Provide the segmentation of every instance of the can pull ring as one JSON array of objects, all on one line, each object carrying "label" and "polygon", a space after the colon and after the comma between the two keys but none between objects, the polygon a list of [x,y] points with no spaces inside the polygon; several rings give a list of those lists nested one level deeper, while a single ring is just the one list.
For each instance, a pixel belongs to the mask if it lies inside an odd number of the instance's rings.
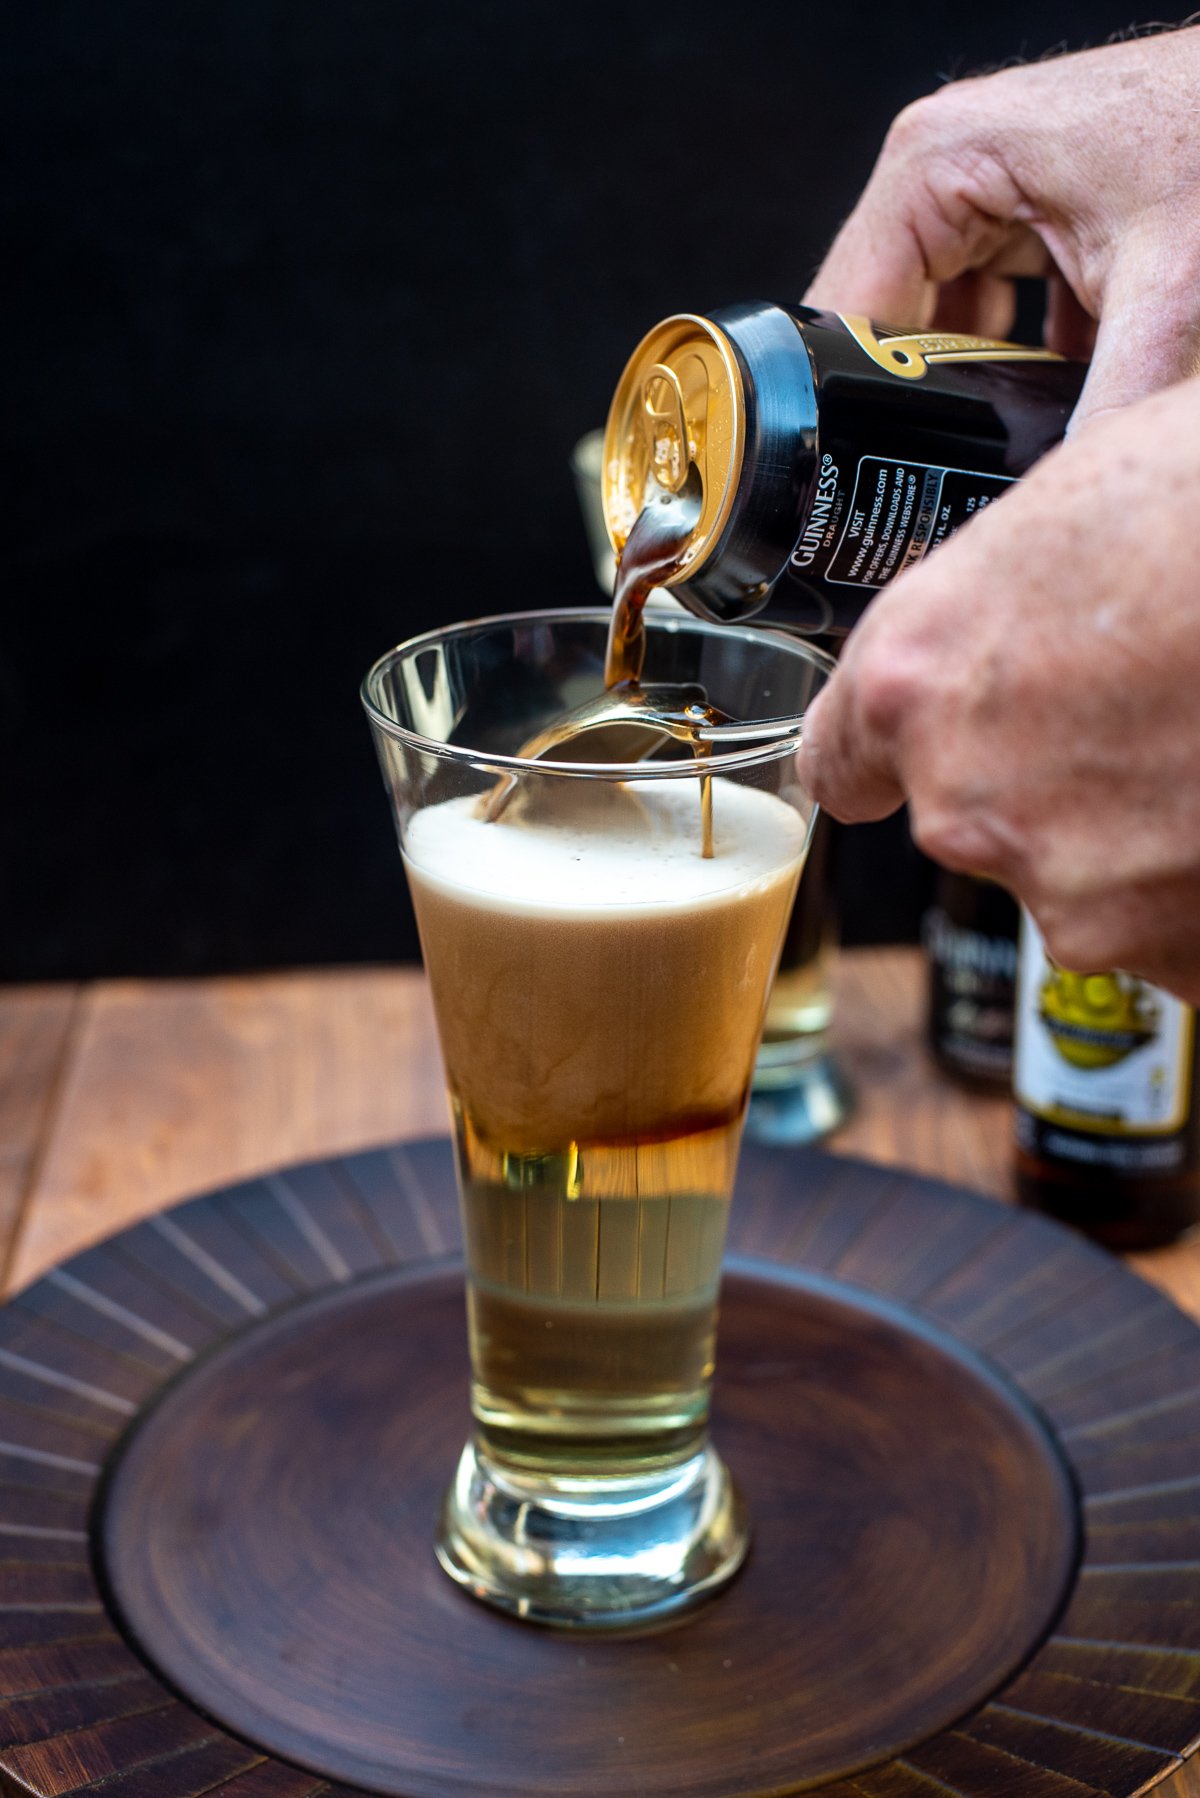
[{"label": "can pull ring", "polygon": [[679,493],[687,479],[692,458],[682,389],[675,370],[659,362],[651,368],[645,378],[642,391],[642,419],[648,447],[648,468],[654,479],[670,493]]}]

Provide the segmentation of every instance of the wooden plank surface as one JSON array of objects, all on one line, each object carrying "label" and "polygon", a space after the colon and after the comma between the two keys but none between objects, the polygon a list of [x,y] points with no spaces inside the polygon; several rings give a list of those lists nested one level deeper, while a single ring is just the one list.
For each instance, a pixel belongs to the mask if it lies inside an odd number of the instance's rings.
[{"label": "wooden plank surface", "polygon": [[104,981],[87,989],[76,1019],[76,1037],[9,1268],[9,1286],[18,1288],[79,1249],[177,1199],[290,1162],[346,1151],[377,1141],[446,1130],[446,1106],[424,976],[412,969],[358,969],[188,981]]},{"label": "wooden plank surface", "polygon": [[999,1198],[1012,1197],[1012,1110],[1007,1096],[970,1092],[957,1086],[937,1069],[924,1045],[926,995],[924,961],[918,950],[889,948],[843,952],[836,961],[833,1039],[856,1094],[856,1108],[849,1121],[826,1145],[836,1151],[914,1170]]},{"label": "wooden plank surface", "polygon": [[[447,1116],[432,1016],[423,974],[412,968],[364,968],[183,981],[120,981],[0,990],[0,1241],[12,1290],[104,1236],[180,1198],[293,1162],[446,1130]],[[854,1116],[828,1145],[836,1151],[907,1167],[1002,1199],[1010,1196],[1011,1108],[1006,1098],[967,1093],[950,1083],[930,1062],[922,1041],[924,978],[920,953],[908,948],[843,952],[836,966],[835,1043],[858,1096]],[[1200,1316],[1200,1245],[1186,1244],[1135,1260],[1135,1266]]]},{"label": "wooden plank surface", "polygon": [[[355,1782],[321,1790],[363,1798],[359,1780],[477,1797],[481,1778],[558,1792],[580,1765],[643,1791],[689,1792],[778,1791],[911,1742],[902,1759],[820,1788],[843,1797],[963,1798],[1130,1798],[1181,1767],[1200,1730],[1200,1496],[1194,1476],[1200,1331],[1111,1257],[1050,1222],[874,1162],[748,1146],[732,1247],[781,1262],[777,1279],[734,1270],[722,1296],[720,1430],[757,1518],[757,1549],[726,1603],[702,1608],[693,1627],[580,1657],[550,1631],[513,1632],[455,1604],[428,1554],[428,1524],[462,1436],[465,1369],[460,1278],[418,1265],[454,1244],[458,1211],[448,1142],[438,1137],[323,1160],[192,1199],[86,1252],[1,1308],[0,1784],[53,1796],[102,1789],[105,1798],[198,1798],[202,1792],[305,1798],[257,1745]],[[1044,1403],[1066,1465],[1012,1393],[931,1340],[920,1319],[944,1324]],[[96,1548],[148,1667],[116,1635],[88,1546],[88,1520],[102,1518]],[[162,1399],[128,1445],[98,1513],[109,1445],[139,1398]],[[456,1694],[491,1692],[487,1729],[464,1729]],[[174,1374],[231,1325],[227,1351]],[[533,1690],[545,1699],[534,1722],[508,1697]],[[548,1750],[542,1712],[572,1720]],[[1070,1598],[1051,1638],[1036,1646],[1069,1583]],[[230,1508],[228,1468],[240,1459],[237,1502]],[[1076,1492],[1087,1514],[1078,1563]],[[352,1269],[382,1277],[348,1289]]]}]

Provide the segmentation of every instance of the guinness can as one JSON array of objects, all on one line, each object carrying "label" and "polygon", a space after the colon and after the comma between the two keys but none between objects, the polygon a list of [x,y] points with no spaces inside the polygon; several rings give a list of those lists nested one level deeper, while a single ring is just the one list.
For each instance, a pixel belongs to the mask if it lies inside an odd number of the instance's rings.
[{"label": "guinness can", "polygon": [[1063,436],[1087,369],[1045,350],[966,335],[890,330],[858,317],[781,304],[752,303],[665,319],[642,340],[619,379],[605,433],[603,491],[606,526],[618,554],[645,503],[669,491],[691,507],[692,533],[669,587],[684,605],[704,618],[734,622],[757,612],[776,591],[776,613],[815,632],[845,633],[875,593],[1002,494]]}]

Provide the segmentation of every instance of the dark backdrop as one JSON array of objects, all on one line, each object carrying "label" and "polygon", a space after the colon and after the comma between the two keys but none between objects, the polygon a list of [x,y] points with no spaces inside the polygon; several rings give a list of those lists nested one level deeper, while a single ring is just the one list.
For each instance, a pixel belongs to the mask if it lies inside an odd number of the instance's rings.
[{"label": "dark backdrop", "polygon": [[[0,979],[175,971],[414,955],[415,936],[355,685],[370,659],[407,633],[472,613],[595,596],[566,463],[575,438],[602,419],[616,374],[637,337],[662,314],[751,296],[796,296],[868,171],[888,119],[906,101],[954,72],[1103,38],[1129,16],[1105,0],[1010,0],[1004,7],[762,4],[422,5],[385,0],[30,0],[10,22],[4,77],[7,437],[11,471],[1,643]],[[895,825],[849,835],[843,856],[841,911],[850,938],[904,936],[913,929],[922,878]]]}]

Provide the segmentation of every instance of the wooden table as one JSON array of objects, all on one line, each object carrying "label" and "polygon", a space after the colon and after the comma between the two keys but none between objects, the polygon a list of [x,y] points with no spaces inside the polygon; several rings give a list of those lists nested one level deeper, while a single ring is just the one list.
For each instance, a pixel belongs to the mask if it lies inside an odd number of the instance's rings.
[{"label": "wooden table", "polygon": [[[137,1252],[94,1257],[88,1281],[51,1283],[8,1317],[12,1343],[50,1345],[51,1364],[5,1352],[4,1628],[0,1631],[0,1786],[63,1794],[97,1786],[130,1794],[210,1792],[214,1781],[251,1797],[329,1789],[283,1763],[326,1766],[318,1706],[343,1687],[326,1676],[333,1664],[345,1672],[345,1691],[379,1695],[365,1715],[363,1741],[436,1767],[441,1790],[447,1744],[394,1724],[397,1633],[376,1602],[382,1582],[427,1606],[411,1636],[409,1671],[400,1680],[410,1695],[440,1644],[455,1693],[515,1689],[561,1692],[554,1714],[571,1718],[558,1746],[573,1769],[579,1764],[579,1688],[562,1679],[558,1649],[544,1631],[519,1632],[520,1642],[458,1627],[427,1552],[426,1526],[462,1432],[461,1372],[439,1387],[430,1369],[461,1366],[461,1295],[451,1275],[404,1288],[424,1303],[413,1333],[421,1353],[397,1358],[388,1326],[363,1326],[372,1354],[339,1357],[317,1330],[308,1362],[292,1358],[298,1339],[272,1333],[281,1320],[319,1316],[336,1337],[349,1294],[388,1309],[395,1286],[338,1284],[329,1238],[308,1214],[327,1251],[309,1265],[299,1236],[277,1267],[269,1232],[288,1221],[273,1205],[231,1220],[218,1205],[196,1207],[179,1235],[194,1251],[165,1270],[158,1249],[173,1238],[145,1231]],[[928,1605],[933,1662],[910,1656],[932,1731],[897,1723],[877,1739],[912,1745],[837,1793],[1194,1792],[1199,1723],[1196,1346],[1178,1315],[1091,1252],[1028,1221],[992,1231],[976,1207],[869,1169],[847,1181],[849,1208],[830,1218],[825,1191],[783,1182],[743,1212],[761,1239],[788,1240],[809,1205],[834,1228],[804,1239],[814,1267],[853,1249],[851,1278],[915,1276],[917,1330],[877,1320],[871,1333],[851,1328],[835,1352],[837,1292],[813,1306],[768,1306],[762,1284],[727,1288],[723,1354],[736,1358],[739,1326],[745,1367],[803,1369],[809,1343],[825,1344],[823,1364],[807,1398],[801,1381],[778,1389],[799,1398],[809,1466],[838,1468],[820,1481],[819,1521],[832,1505],[852,1520],[838,1541],[870,1544],[850,1559],[844,1600],[831,1598],[823,1526],[753,1559],[737,1591],[760,1609],[728,1612],[728,1656],[704,1634],[684,1679],[648,1634],[630,1677],[613,1656],[587,1673],[594,1751],[611,1755],[613,1704],[638,1717],[638,1741],[660,1741],[665,1714],[685,1719],[689,1749],[707,1771],[713,1751],[681,1693],[702,1693],[713,1714],[743,1718],[755,1757],[773,1719],[777,1771],[789,1765],[797,1738],[773,1701],[730,1696],[746,1690],[747,1665],[765,1692],[802,1692],[800,1644],[812,1650],[809,1599],[824,1634],[810,1666],[847,1665],[860,1669],[849,1717],[860,1705],[892,1703],[902,1665],[874,1659],[874,1610],[856,1609],[863,1567],[894,1597],[919,1592]],[[87,1245],[185,1197],[300,1161],[443,1132],[447,1121],[433,1021],[423,976],[414,969],[338,970],[202,980],[0,989],[0,1251],[10,1292]],[[831,1144],[834,1151],[917,1170],[1004,1199],[1009,1196],[1011,1104],[962,1092],[935,1072],[921,1041],[923,972],[912,950],[846,954],[836,975],[838,1051],[858,1093],[858,1112]],[[328,1206],[322,1216],[351,1218],[359,1268],[403,1262],[405,1234],[362,1231],[374,1199],[439,1238],[431,1187],[397,1185],[395,1161],[369,1156],[357,1175],[319,1181],[308,1203]],[[921,1317],[976,1346],[1044,1407],[1048,1427],[1067,1464],[1014,1398],[995,1401],[990,1448],[976,1457],[961,1452],[982,1415],[977,1391],[963,1410],[964,1371],[955,1355],[944,1389],[930,1384]],[[940,1727],[946,1683],[980,1662],[964,1649],[968,1635],[991,1651],[993,1619],[1014,1611],[1018,1566],[1026,1569],[1032,1643],[1072,1568],[1068,1610],[1032,1659],[995,1688],[983,1674]],[[964,1579],[986,1564],[997,1571],[960,1624],[961,1594],[949,1559],[989,1503],[1019,1547],[963,1560]],[[413,1441],[430,1446],[397,1483],[392,1458],[343,1452],[351,1404],[367,1404],[361,1429],[374,1444],[406,1438],[395,1428],[399,1392],[413,1405]],[[1195,1242],[1139,1259],[1139,1269],[1200,1316],[1200,1231]],[[140,1610],[125,1611],[152,1664],[180,1669],[175,1698],[114,1631],[93,1571],[95,1553]],[[209,1356],[150,1414],[167,1433],[122,1436],[127,1418],[163,1387],[196,1350],[230,1329],[231,1354]],[[227,1510],[210,1500],[252,1429],[259,1495]],[[257,1343],[299,1374],[281,1387],[309,1409],[265,1405],[255,1382],[281,1383],[231,1347]],[[815,1423],[847,1441],[872,1409],[882,1434],[858,1457],[813,1447]],[[335,1520],[333,1529],[302,1532],[290,1563],[277,1530],[282,1489],[298,1515]],[[730,1389],[750,1393],[738,1465],[749,1467],[766,1390],[758,1372]],[[501,1711],[519,1722],[506,1764],[523,1771],[532,1752],[520,1705],[478,1709],[474,1696],[463,1717],[497,1717]],[[910,1445],[902,1458],[915,1496],[893,1503],[878,1444]],[[496,1725],[453,1721],[454,1742],[494,1764]],[[793,1512],[765,1473],[760,1543]],[[433,1684],[412,1713],[437,1737],[444,1680]],[[1010,1285],[992,1283],[997,1269],[983,1244],[1002,1244],[1000,1264],[1012,1273],[1012,1244],[1032,1245]],[[412,1153],[409,1162],[438,1163],[447,1221],[454,1213],[446,1153]],[[339,1615],[352,1633],[313,1655],[294,1645],[323,1642],[328,1619]],[[136,1498],[95,1503],[114,1464]],[[270,1620],[281,1595],[310,1609],[278,1633]],[[203,1246],[205,1239],[243,1256],[250,1285]],[[51,1379],[53,1410],[29,1402],[30,1372]],[[768,1426],[760,1466],[790,1479]],[[346,1493],[371,1467],[375,1494],[348,1511]],[[201,1653],[180,1665],[171,1657],[201,1622]],[[193,1456],[160,1480],[160,1444]],[[949,1420],[939,1460],[915,1444]],[[1089,1513],[1076,1571],[1076,1487]],[[906,1359],[914,1354],[908,1412],[897,1411]],[[912,1553],[927,1544],[929,1575],[912,1584]],[[190,1546],[222,1550],[210,1579]],[[262,1695],[284,1692],[288,1731]],[[363,1603],[345,1600],[346,1578],[366,1580]],[[314,1313],[291,1302],[315,1286],[322,1293]],[[1060,1288],[1066,1296],[1066,1324],[1046,1314]],[[364,1519],[369,1537],[339,1529],[343,1515]],[[237,1329],[250,1316],[270,1321],[268,1335]],[[169,1592],[157,1583],[159,1566],[179,1577]],[[332,1555],[330,1546],[352,1535],[354,1553]],[[631,1676],[652,1696],[629,1703]],[[797,1635],[780,1634],[780,1619],[800,1618]],[[257,1519],[258,1536],[229,1538]],[[668,1778],[675,1790],[679,1764],[673,1748]]]},{"label": "wooden table", "polygon": [[[82,1247],[180,1198],[284,1164],[399,1139],[444,1132],[448,1121],[425,977],[415,969],[388,967],[174,981],[123,980],[0,989],[0,1253],[6,1289],[19,1288]],[[837,969],[836,1042],[859,1099],[855,1116],[828,1144],[835,1151],[909,1167],[1002,1199],[1010,1197],[1010,1107],[1006,1099],[965,1094],[936,1072],[922,1046],[923,974],[918,951],[886,949],[845,952]],[[1133,1259],[1139,1271],[1200,1317],[1200,1240]]]}]

